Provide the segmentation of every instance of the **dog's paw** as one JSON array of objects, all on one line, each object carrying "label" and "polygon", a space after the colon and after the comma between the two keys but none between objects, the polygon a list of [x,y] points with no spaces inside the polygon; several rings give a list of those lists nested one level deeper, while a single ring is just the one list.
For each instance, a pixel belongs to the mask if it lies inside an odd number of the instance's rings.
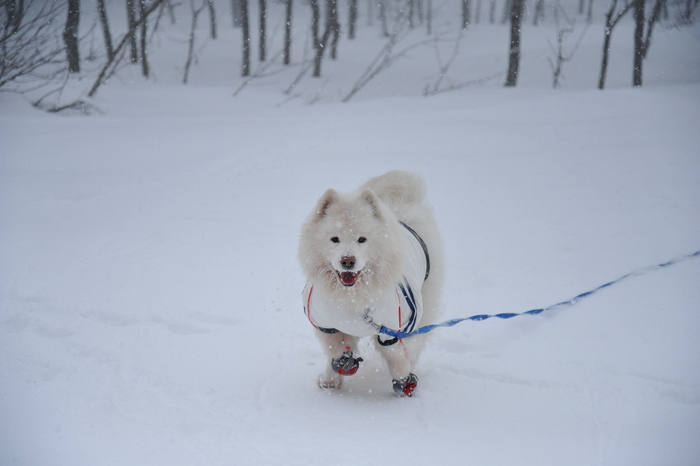
[{"label": "dog's paw", "polygon": [[359,368],[359,364],[364,360],[360,357],[356,358],[353,355],[352,351],[348,348],[343,353],[341,357],[336,359],[331,359],[331,366],[333,371],[341,375],[347,376],[355,374]]},{"label": "dog's paw", "polygon": [[410,372],[408,376],[399,380],[393,379],[393,389],[396,395],[400,397],[411,397],[417,385],[418,379],[416,375]]},{"label": "dog's paw", "polygon": [[341,388],[342,382],[342,378],[338,374],[334,373],[330,374],[326,372],[323,373],[318,376],[318,387],[325,389],[337,389]]}]

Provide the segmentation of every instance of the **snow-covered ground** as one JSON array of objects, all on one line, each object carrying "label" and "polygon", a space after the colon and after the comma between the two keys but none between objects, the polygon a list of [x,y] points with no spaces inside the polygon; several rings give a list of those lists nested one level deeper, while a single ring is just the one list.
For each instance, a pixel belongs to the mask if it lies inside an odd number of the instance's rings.
[{"label": "snow-covered ground", "polygon": [[[252,81],[235,99],[231,94],[239,86],[236,35],[223,29],[203,50],[189,86],[180,85],[183,44],[151,51],[155,78],[144,83],[136,70],[125,70],[101,89],[94,102],[104,114],[56,116],[33,110],[17,95],[0,94],[0,465],[154,465],[307,464],[642,465],[698,465],[700,454],[700,257],[624,281],[569,308],[533,317],[465,323],[436,331],[417,369],[421,384],[413,399],[393,397],[389,375],[367,345],[362,369],[337,392],[322,391],[314,384],[324,360],[303,313],[300,296],[304,281],[295,258],[300,224],[326,187],[350,191],[370,177],[398,167],[424,175],[448,252],[443,318],[522,311],[559,302],[637,269],[700,250],[700,42],[697,28],[657,30],[645,66],[645,87],[631,89],[631,25],[628,20],[616,29],[608,90],[595,90],[603,31],[599,20],[591,27],[573,61],[566,65],[563,89],[551,90],[547,38],[554,38],[552,25],[525,28],[521,82],[516,89],[501,88],[502,79],[431,97],[420,96],[424,86],[435,81],[435,53],[427,49],[398,62],[346,105],[339,102],[370,60],[362,47],[382,47],[375,28],[361,27],[357,43],[341,41],[341,60],[326,63],[324,79],[304,78],[290,100],[283,93],[297,73],[292,70]],[[507,27],[480,23],[468,32],[449,78],[456,83],[482,77],[505,67]],[[227,49],[226,39],[236,46],[217,62],[214,51]],[[86,88],[93,76],[88,73],[73,89]]]}]

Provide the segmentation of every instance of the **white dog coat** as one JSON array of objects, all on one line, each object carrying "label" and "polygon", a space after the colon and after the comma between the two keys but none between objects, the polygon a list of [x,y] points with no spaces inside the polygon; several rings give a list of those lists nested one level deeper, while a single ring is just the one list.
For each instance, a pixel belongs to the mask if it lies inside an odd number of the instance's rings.
[{"label": "white dog coat", "polygon": [[[371,336],[378,333],[375,327],[367,323],[365,316],[369,315],[374,323],[406,333],[413,331],[421,319],[423,312],[421,288],[429,273],[429,255],[424,242],[412,229],[402,223],[406,227],[403,231],[409,245],[401,282],[397,284],[395,288],[373,298],[371,302],[356,307],[334,300],[332,293],[328,293],[323,287],[315,287],[312,282],[308,282],[303,290],[304,311],[312,325],[326,334],[340,332],[359,337]],[[380,343],[392,344],[397,340],[385,335],[379,335]]]}]

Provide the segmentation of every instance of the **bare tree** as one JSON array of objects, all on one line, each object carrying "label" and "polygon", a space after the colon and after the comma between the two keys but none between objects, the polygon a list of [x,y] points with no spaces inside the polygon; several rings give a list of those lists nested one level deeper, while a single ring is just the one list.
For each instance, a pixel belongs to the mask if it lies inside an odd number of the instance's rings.
[{"label": "bare tree", "polygon": [[98,11],[99,17],[104,39],[106,52],[108,57],[111,58],[114,54],[114,52],[107,14],[105,3],[105,0],[98,0]]},{"label": "bare tree", "polygon": [[17,31],[18,28],[25,11],[24,0],[5,0],[0,3],[0,5],[3,9],[2,13],[6,14],[6,17],[2,19],[4,29],[3,32],[7,32],[8,34],[12,34]]},{"label": "bare tree", "polygon": [[234,28],[242,27],[242,0],[231,0],[231,9],[233,24]]},{"label": "bare tree", "polygon": [[291,61],[291,47],[292,41],[291,30],[292,16],[293,4],[293,0],[286,0],[285,17],[285,26],[284,43],[283,62],[285,65],[289,65]]},{"label": "bare tree", "polygon": [[642,85],[642,70],[643,60],[645,13],[645,0],[633,0],[634,10],[633,14],[635,20],[634,43],[634,54],[633,77],[633,86],[638,87]]},{"label": "bare tree", "polygon": [[321,9],[319,4],[319,0],[308,0],[312,10],[312,25],[311,23],[313,45],[315,53],[313,77],[320,77],[321,73],[321,67],[325,50],[330,47],[330,57],[334,60],[337,56],[337,44],[340,33],[340,25],[338,21],[337,10],[337,0],[325,0],[325,25],[323,35],[320,37],[320,31]]},{"label": "bare tree", "polygon": [[326,28],[330,30],[331,41],[330,46],[330,58],[335,60],[337,57],[337,47],[340,37],[340,23],[338,17],[338,11],[337,0],[326,0]]},{"label": "bare tree", "polygon": [[[555,55],[555,59],[548,58],[553,74],[553,88],[557,89],[560,85],[560,79],[562,75],[564,64],[572,60],[588,28],[588,23],[587,23],[573,48],[567,54],[564,50],[564,43],[568,34],[573,34],[575,27],[575,22],[569,18],[559,2],[554,5],[553,12],[557,37],[557,43],[556,48],[550,43],[550,47]],[[561,27],[560,16],[560,11],[566,23],[566,27]]]},{"label": "bare tree", "polygon": [[655,5],[652,11],[652,15],[649,19],[644,40],[642,57],[646,58],[651,43],[652,33],[655,25],[661,18],[662,12],[667,10],[668,3],[667,0],[657,0]]},{"label": "bare tree", "polygon": [[535,6],[535,10],[533,16],[533,24],[534,26],[538,26],[540,21],[544,20],[545,6],[544,0],[536,0]]},{"label": "bare tree", "polygon": [[522,16],[524,0],[511,0],[512,2],[510,13],[510,20],[511,24],[510,35],[509,60],[509,64],[505,86],[510,87],[516,86],[519,71],[521,28]]},{"label": "bare tree", "polygon": [[330,32],[330,31],[327,27],[322,38],[319,36],[321,15],[320,11],[319,0],[309,0],[309,4],[312,10],[311,34],[312,34],[313,47],[315,52],[313,77],[320,77],[321,73],[321,67],[324,53]]},{"label": "bare tree", "polygon": [[388,27],[388,23],[387,0],[379,0],[379,14],[381,22],[382,28],[382,35],[385,37],[389,37],[390,35]]},{"label": "bare tree", "polygon": [[694,12],[700,4],[700,0],[685,0],[684,4],[681,4],[680,21],[680,25],[687,25],[693,23],[693,18]]},{"label": "bare tree", "polygon": [[461,21],[462,19],[461,25],[462,29],[466,29],[471,20],[470,15],[471,4],[471,0],[462,0],[461,4],[462,6],[461,11],[462,9]]},{"label": "bare tree", "polygon": [[512,16],[512,13],[514,0],[506,0],[504,4],[504,7],[502,13],[501,20],[501,24],[506,24]]},{"label": "bare tree", "polygon": [[0,91],[23,92],[26,87],[34,89],[48,84],[65,71],[64,47],[61,41],[61,24],[55,20],[64,7],[65,3],[36,0],[28,0],[24,2],[16,2],[12,0],[2,0],[0,6]]},{"label": "bare tree", "polygon": [[426,15],[427,30],[427,34],[430,35],[432,34],[432,25],[433,13],[432,0],[427,0]]},{"label": "bare tree", "polygon": [[80,72],[80,58],[78,33],[80,14],[80,0],[68,0],[68,12],[67,19],[63,35],[66,50],[66,54],[68,65],[68,70],[72,73]]},{"label": "bare tree", "polygon": [[167,0],[152,0],[151,4],[145,8],[140,19],[134,23],[119,42],[114,51],[114,56],[105,63],[88,93],[88,97],[93,97],[99,88],[112,73],[118,62],[122,52],[127,43],[140,25],[147,20],[148,16]]},{"label": "bare tree", "polygon": [[347,102],[358,92],[381,72],[406,55],[413,49],[432,43],[438,40],[437,38],[429,38],[409,45],[397,52],[393,52],[396,46],[406,35],[406,31],[407,15],[399,14],[394,28],[390,36],[385,45],[354,84],[349,92],[342,100],[342,102]]},{"label": "bare tree", "polygon": [[239,0],[240,2],[241,12],[242,44],[242,76],[250,76],[250,34],[248,4],[248,0]]},{"label": "bare tree", "polygon": [[207,3],[210,15],[209,14],[210,20],[210,35],[212,39],[217,39],[217,26],[215,9],[214,4],[214,0],[207,0]]},{"label": "bare tree", "polygon": [[259,61],[265,61],[266,57],[266,21],[267,9],[266,0],[259,0]]},{"label": "bare tree", "polygon": [[626,2],[618,12],[618,8],[619,0],[612,0],[610,7],[606,15],[605,33],[604,37],[603,52],[601,67],[598,86],[599,89],[604,89],[608,65],[612,33],[615,27],[626,13],[632,8],[633,4],[632,2]]},{"label": "bare tree", "polygon": [[150,71],[147,56],[147,24],[148,16],[146,13],[146,0],[139,0],[140,26],[140,59],[142,67],[142,75],[145,77],[149,77]]},{"label": "bare tree", "polygon": [[183,80],[184,85],[188,83],[189,70],[194,59],[194,48],[196,36],[196,27],[199,15],[200,15],[206,6],[205,4],[205,0],[202,0],[201,6],[197,7],[195,5],[196,0],[190,0],[190,6],[192,17],[190,35],[188,45],[188,54],[184,69]]},{"label": "bare tree", "polygon": [[356,24],[358,13],[358,9],[357,0],[349,0],[348,11],[348,38],[351,40],[355,38],[355,32]]},{"label": "bare tree", "polygon": [[136,35],[137,31],[137,19],[136,0],[126,0],[127,16],[127,23],[130,33],[129,37],[130,53],[130,59],[131,63],[138,63],[139,58],[138,51],[138,47]]},{"label": "bare tree", "polygon": [[635,21],[634,44],[633,86],[638,87],[642,85],[642,70],[643,60],[646,58],[650,44],[654,27],[660,18],[663,11],[666,5],[666,0],[657,0],[645,27],[645,0],[634,0],[634,15]]}]

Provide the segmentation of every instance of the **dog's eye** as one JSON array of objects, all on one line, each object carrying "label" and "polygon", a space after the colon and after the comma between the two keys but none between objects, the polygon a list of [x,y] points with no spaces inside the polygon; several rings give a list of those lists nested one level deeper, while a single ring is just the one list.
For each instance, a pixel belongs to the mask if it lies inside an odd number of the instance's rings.
[{"label": "dog's eye", "polygon": [[364,237],[359,237],[358,242],[359,243],[364,243],[366,240],[366,238]]},{"label": "dog's eye", "polygon": [[332,237],[331,240],[334,243],[339,243],[340,241],[338,237]]}]

